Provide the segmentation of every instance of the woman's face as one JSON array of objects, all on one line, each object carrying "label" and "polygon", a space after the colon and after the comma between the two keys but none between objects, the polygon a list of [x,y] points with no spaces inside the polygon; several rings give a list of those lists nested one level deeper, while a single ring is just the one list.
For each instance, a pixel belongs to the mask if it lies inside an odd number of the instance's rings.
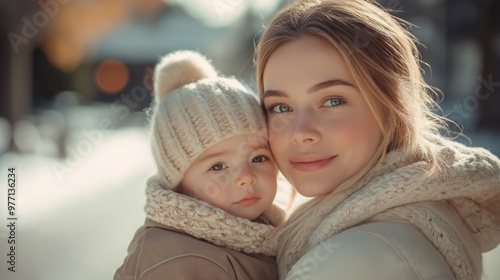
[{"label": "woman's face", "polygon": [[278,166],[282,173],[301,194],[308,197],[324,195],[332,191],[367,165],[377,148],[382,138],[382,133],[371,110],[358,89],[344,61],[338,51],[327,42],[315,37],[303,37],[282,45],[273,52],[266,65],[263,75],[263,100],[268,116],[268,125],[271,148]]}]

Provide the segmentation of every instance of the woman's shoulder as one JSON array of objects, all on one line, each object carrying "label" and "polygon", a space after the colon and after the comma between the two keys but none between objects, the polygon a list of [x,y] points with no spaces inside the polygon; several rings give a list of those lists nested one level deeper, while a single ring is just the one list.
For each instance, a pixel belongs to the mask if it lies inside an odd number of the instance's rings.
[{"label": "woman's shoulder", "polygon": [[381,221],[366,223],[349,229],[329,238],[311,249],[295,264],[286,279],[302,279],[306,275],[311,279],[329,279],[329,276],[334,275],[340,279],[390,279],[454,279],[453,273],[444,259],[439,252],[415,226],[406,222],[395,221]]},{"label": "woman's shoulder", "polygon": [[136,279],[162,279],[166,274],[173,279],[256,279],[257,273],[276,275],[273,279],[277,279],[276,264],[273,258],[260,255],[249,255],[217,246],[191,236],[181,231],[164,227],[141,227],[138,231],[129,248],[129,254],[126,258],[124,264],[120,267],[115,275],[115,280]]}]

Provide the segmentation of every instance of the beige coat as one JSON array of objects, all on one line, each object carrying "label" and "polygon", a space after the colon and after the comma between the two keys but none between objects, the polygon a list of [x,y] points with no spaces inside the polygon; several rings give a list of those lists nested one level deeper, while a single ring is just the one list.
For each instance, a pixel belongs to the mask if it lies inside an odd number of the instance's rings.
[{"label": "beige coat", "polygon": [[146,189],[146,224],[139,228],[128,249],[128,255],[115,275],[115,280],[213,279],[233,279],[244,280],[257,279],[262,280],[278,278],[275,257],[275,247],[266,242],[274,227],[283,222],[284,212],[274,205],[258,218],[258,222],[234,216],[208,203],[177,193],[162,185],[157,177],[152,177],[148,182]]},{"label": "beige coat", "polygon": [[172,279],[179,280],[188,279],[193,280],[200,279],[236,279],[240,280],[253,279],[278,279],[276,264],[274,257],[254,254],[247,254],[211,244],[207,242],[193,237],[183,232],[147,219],[145,225],[139,228],[128,249],[129,253],[123,264],[116,272],[114,280],[157,280]]}]

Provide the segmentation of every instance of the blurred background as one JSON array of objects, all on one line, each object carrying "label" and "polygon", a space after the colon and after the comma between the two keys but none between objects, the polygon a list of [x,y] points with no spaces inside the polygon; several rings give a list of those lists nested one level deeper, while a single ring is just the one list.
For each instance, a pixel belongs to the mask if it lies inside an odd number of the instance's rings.
[{"label": "blurred background", "polygon": [[[135,231],[143,223],[144,181],[155,172],[150,152],[147,119],[154,65],[162,55],[180,49],[196,50],[206,54],[223,74],[236,76],[255,88],[253,57],[254,43],[275,12],[289,1],[277,0],[59,0],[19,1],[0,0],[0,92],[0,201],[7,202],[7,168],[16,167],[16,243],[16,273],[9,272],[7,260],[7,206],[0,210],[0,279],[70,280],[112,279],[115,270],[122,262],[128,245]],[[415,25],[411,30],[421,42],[422,59],[431,66],[424,68],[428,83],[441,89],[446,94],[442,102],[443,113],[463,127],[468,138],[461,137],[456,140],[471,146],[482,146],[500,156],[500,1],[490,0],[380,0],[381,4]],[[500,248],[485,254],[486,280],[500,280]]]}]

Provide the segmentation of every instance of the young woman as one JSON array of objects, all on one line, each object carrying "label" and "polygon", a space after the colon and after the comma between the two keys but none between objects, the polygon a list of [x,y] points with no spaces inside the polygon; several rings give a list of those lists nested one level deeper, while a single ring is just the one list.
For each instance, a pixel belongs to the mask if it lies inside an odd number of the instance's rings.
[{"label": "young woman", "polygon": [[448,132],[445,119],[433,113],[437,106],[433,99],[434,90],[424,82],[415,39],[404,27],[404,23],[370,1],[362,0],[296,1],[281,10],[267,27],[257,47],[257,80],[262,104],[266,111],[271,149],[281,172],[302,195],[314,198],[301,206],[277,232],[279,274],[282,279],[480,279],[482,272],[481,253],[493,249],[500,241],[500,160],[485,149],[469,148],[440,136],[442,132]]}]

